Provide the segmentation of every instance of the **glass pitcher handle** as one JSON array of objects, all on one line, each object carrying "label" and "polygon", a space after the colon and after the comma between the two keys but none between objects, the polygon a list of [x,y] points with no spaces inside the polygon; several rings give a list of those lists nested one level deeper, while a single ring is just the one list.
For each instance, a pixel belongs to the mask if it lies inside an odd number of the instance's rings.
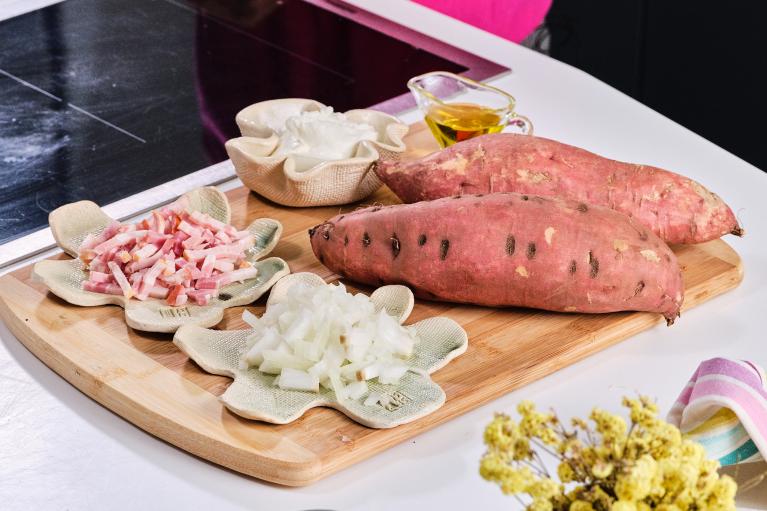
[{"label": "glass pitcher handle", "polygon": [[512,126],[517,128],[522,134],[531,135],[533,134],[533,125],[529,118],[525,116],[512,112],[509,121],[507,122],[507,126]]}]

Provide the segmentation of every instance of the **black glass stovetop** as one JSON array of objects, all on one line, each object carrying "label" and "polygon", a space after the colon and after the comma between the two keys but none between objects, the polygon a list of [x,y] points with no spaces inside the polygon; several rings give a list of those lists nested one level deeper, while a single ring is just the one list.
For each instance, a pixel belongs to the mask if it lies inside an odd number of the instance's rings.
[{"label": "black glass stovetop", "polygon": [[233,116],[244,107],[260,100],[283,97],[311,97],[342,111],[376,104],[406,91],[405,83],[410,76],[437,69],[461,72],[465,67],[301,0],[210,1],[193,4],[178,0],[70,0],[0,23],[0,244],[46,226],[48,212],[63,204],[86,198],[104,205],[226,159],[223,141],[239,135]]}]

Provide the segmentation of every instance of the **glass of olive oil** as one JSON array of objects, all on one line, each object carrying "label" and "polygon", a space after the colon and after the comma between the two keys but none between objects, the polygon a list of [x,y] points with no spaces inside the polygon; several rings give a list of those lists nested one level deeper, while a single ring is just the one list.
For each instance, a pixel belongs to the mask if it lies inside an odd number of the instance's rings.
[{"label": "glass of olive oil", "polygon": [[455,143],[481,135],[500,132],[507,126],[512,126],[525,134],[532,134],[533,128],[531,121],[526,117],[515,113],[515,100],[513,96],[497,88],[449,72],[432,72],[412,78],[408,82],[408,86],[414,96],[427,124],[441,147],[446,147]]}]

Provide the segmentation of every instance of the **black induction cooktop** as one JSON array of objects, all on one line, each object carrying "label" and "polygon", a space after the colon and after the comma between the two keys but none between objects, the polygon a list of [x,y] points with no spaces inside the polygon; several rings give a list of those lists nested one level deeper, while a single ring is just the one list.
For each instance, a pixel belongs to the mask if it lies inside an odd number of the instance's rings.
[{"label": "black induction cooktop", "polygon": [[406,92],[405,83],[410,76],[437,69],[483,76],[499,72],[501,68],[342,3],[305,0],[204,1],[193,3],[180,0],[68,0],[0,23],[0,244],[46,226],[48,212],[65,203],[86,199],[105,205],[226,159],[223,141],[239,135],[233,118],[241,108],[261,100],[283,97],[312,97],[341,111],[375,105],[391,110],[399,103],[385,101]]}]

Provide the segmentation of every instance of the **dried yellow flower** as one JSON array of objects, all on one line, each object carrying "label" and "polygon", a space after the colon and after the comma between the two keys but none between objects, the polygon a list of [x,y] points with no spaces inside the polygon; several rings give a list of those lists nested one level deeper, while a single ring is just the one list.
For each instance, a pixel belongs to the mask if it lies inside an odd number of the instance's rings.
[{"label": "dried yellow flower", "polygon": [[557,470],[557,474],[559,478],[562,483],[566,483],[571,482],[576,480],[576,474],[570,462],[568,461],[563,461],[559,463]]},{"label": "dried yellow flower", "polygon": [[633,465],[627,469],[625,473],[618,475],[615,487],[615,493],[620,500],[631,501],[639,501],[647,497],[652,488],[652,484],[657,468],[657,462],[650,455],[646,454],[637,459]]},{"label": "dried yellow flower", "polygon": [[637,511],[637,507],[635,503],[631,501],[618,500],[611,505],[610,511]]},{"label": "dried yellow flower", "polygon": [[[517,408],[520,418],[518,422],[506,415],[498,414],[487,426],[484,436],[487,451],[480,463],[480,473],[483,478],[499,485],[503,493],[528,496],[527,510],[536,511],[651,511],[735,511],[734,498],[737,486],[731,478],[717,474],[718,462],[708,459],[702,446],[682,436],[678,429],[659,418],[656,404],[646,397],[623,399],[630,421],[601,409],[593,409],[588,421],[576,418],[571,421],[573,429],[568,431],[553,413],[538,412],[531,401],[521,402]],[[537,450],[558,457],[557,479],[551,478]]]},{"label": "dried yellow flower", "polygon": [[593,507],[591,503],[586,501],[580,500],[574,500],[570,505],[568,511],[593,511]]},{"label": "dried yellow flower", "polygon": [[528,511],[552,511],[553,507],[552,503],[546,499],[534,499],[531,503],[527,508]]},{"label": "dried yellow flower", "polygon": [[594,477],[601,479],[605,479],[609,477],[613,473],[614,465],[610,463],[603,460],[598,460],[592,467],[591,471]]}]

